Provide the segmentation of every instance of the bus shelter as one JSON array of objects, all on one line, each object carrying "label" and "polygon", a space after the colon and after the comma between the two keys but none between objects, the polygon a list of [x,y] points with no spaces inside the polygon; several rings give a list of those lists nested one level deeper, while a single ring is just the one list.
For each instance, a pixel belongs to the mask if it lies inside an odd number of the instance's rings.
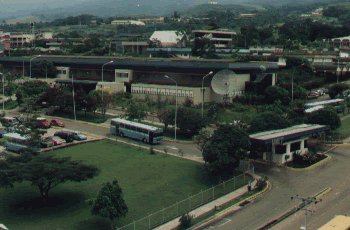
[{"label": "bus shelter", "polygon": [[310,137],[318,135],[325,135],[325,133],[330,131],[330,127],[323,125],[315,125],[303,124],[284,129],[268,131],[254,134],[250,135],[250,141],[252,145],[252,149],[257,148],[266,148],[266,152],[263,153],[263,160],[280,164],[284,164],[285,162],[293,160],[293,153],[298,152],[301,154],[305,154],[308,150],[307,145],[307,141]]}]

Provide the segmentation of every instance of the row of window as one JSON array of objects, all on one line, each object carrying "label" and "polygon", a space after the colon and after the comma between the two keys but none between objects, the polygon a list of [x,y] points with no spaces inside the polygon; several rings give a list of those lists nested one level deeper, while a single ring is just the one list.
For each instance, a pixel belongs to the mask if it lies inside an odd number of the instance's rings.
[{"label": "row of window", "polygon": [[146,129],[141,128],[131,125],[126,125],[113,121],[111,121],[111,125],[116,127],[117,128],[122,128],[127,129],[138,132],[146,134],[148,134],[148,130]]},{"label": "row of window", "polygon": [[[158,95],[175,96],[176,94],[176,90],[174,89],[165,89],[157,88],[139,87],[132,87],[132,93],[149,94]],[[193,91],[191,90],[177,90],[177,96],[182,97],[193,97]]]},{"label": "row of window", "polygon": [[116,73],[116,78],[128,78],[128,73]]}]

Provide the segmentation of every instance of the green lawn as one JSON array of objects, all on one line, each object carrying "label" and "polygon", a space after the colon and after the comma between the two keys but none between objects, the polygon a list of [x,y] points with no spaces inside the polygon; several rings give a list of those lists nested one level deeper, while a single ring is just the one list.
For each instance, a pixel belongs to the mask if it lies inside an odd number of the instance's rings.
[{"label": "green lawn", "polygon": [[[97,112],[94,117],[94,114],[92,112],[88,112],[86,118],[85,116],[85,112],[83,111],[76,111],[76,119],[82,121],[96,123],[103,123],[107,121],[107,119],[115,118],[115,116],[113,116],[105,115],[105,119],[103,119],[103,115],[98,113]],[[66,111],[62,112],[55,112],[51,115],[53,116],[70,119],[74,120],[74,115],[73,111]]]},{"label": "green lawn", "polygon": [[[53,188],[50,192],[51,202],[45,207],[40,208],[39,191],[37,187],[32,187],[27,182],[16,184],[14,189],[0,189],[2,221],[9,229],[20,229],[25,230],[34,229],[38,230],[57,229],[72,229],[76,230],[95,229],[110,229],[109,219],[90,215],[90,207],[83,201],[95,196],[100,189],[102,183],[117,178],[122,188],[129,210],[127,217],[114,222],[119,228],[146,216],[150,213],[154,213],[160,210],[199,192],[218,184],[220,178],[209,176],[205,171],[202,164],[180,158],[162,154],[150,155],[149,151],[114,142],[105,140],[60,149],[46,154],[54,154],[61,157],[70,156],[76,160],[82,160],[88,164],[94,164],[101,168],[102,172],[99,176],[89,181],[78,183],[66,183]],[[225,185],[226,189],[220,188],[215,188],[215,197],[233,188],[232,183]],[[136,229],[147,229],[150,220],[147,218],[136,224]],[[151,217],[151,225],[163,220],[163,213],[161,212]],[[164,214],[165,220],[177,214],[176,205],[171,210],[167,210]],[[179,214],[187,211],[189,207],[188,201],[179,204]],[[191,199],[191,207],[198,205],[203,198],[198,196]],[[212,197],[212,192],[206,192],[203,199],[208,202]],[[243,176],[236,180],[236,186],[243,184]],[[229,177],[222,177],[223,182]],[[252,178],[246,176],[246,181]],[[128,229],[134,229],[131,224]]]}]

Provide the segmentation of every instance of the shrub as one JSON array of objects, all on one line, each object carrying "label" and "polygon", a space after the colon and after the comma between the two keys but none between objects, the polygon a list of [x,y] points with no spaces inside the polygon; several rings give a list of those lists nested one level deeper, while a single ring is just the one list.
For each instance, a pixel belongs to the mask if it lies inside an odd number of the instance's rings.
[{"label": "shrub", "polygon": [[263,178],[258,179],[256,184],[255,187],[257,190],[262,190],[266,187],[267,183],[267,177]]},{"label": "shrub", "polygon": [[184,107],[191,107],[193,105],[193,101],[187,97],[186,98],[183,104]]},{"label": "shrub", "polygon": [[278,86],[269,86],[265,91],[266,100],[268,103],[272,103],[276,101],[276,100],[280,100],[281,101],[283,105],[289,105],[290,101],[291,103],[291,98],[289,95],[288,91]]},{"label": "shrub", "polygon": [[151,146],[150,150],[150,154],[153,155],[155,154],[155,152],[153,148],[153,146]]},{"label": "shrub", "polygon": [[193,214],[192,216],[187,212],[188,213],[184,213],[181,217],[179,221],[181,225],[181,226],[185,227],[189,227],[191,224],[193,218],[194,218]]}]

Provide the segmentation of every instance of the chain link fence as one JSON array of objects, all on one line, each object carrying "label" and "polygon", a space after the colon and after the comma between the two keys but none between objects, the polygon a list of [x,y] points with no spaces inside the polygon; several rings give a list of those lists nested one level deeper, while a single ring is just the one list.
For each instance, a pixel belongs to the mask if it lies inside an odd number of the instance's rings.
[{"label": "chain link fence", "polygon": [[[339,143],[343,143],[345,140],[350,138],[350,130],[342,130],[338,131],[331,131],[327,134],[321,134],[317,136],[317,142],[322,143],[328,143],[332,144],[332,143],[336,144]],[[350,143],[350,140],[349,141]]]},{"label": "chain link fence", "polygon": [[216,186],[189,197],[168,207],[162,209],[150,215],[120,228],[117,229],[122,230],[150,229],[155,226],[160,225],[172,219],[182,215],[182,214],[198,207],[224,195],[245,185],[254,178],[250,174],[254,174],[254,167],[251,169],[246,171],[240,175],[233,178],[229,180],[223,182]]}]

